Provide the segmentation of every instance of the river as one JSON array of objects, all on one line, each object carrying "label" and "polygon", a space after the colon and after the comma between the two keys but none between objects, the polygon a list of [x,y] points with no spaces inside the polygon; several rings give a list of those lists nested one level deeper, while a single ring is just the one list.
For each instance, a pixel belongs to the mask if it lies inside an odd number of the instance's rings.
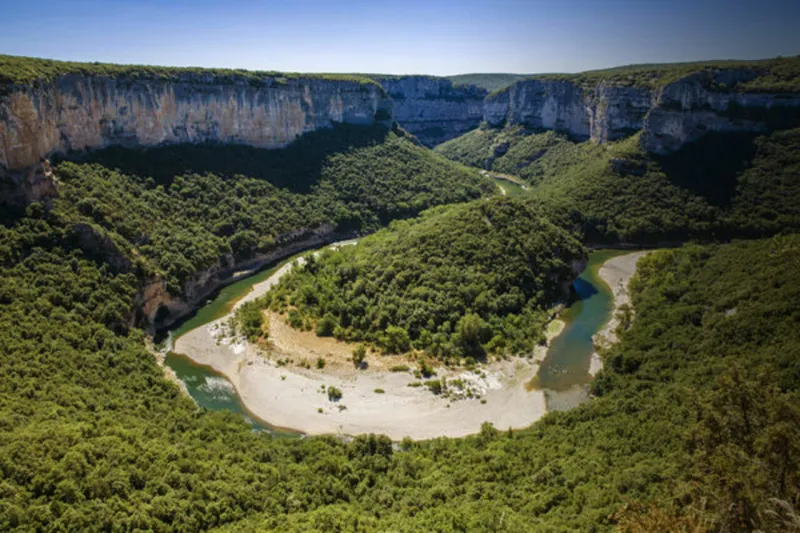
[{"label": "river", "polygon": [[[610,258],[630,252],[614,250],[601,250],[590,253],[587,267],[574,284],[576,299],[560,316],[566,325],[562,333],[553,340],[537,376],[528,384],[530,388],[543,389],[546,393],[548,410],[568,409],[587,399],[590,360],[593,352],[592,336],[601,329],[610,317],[613,301],[612,291],[599,277],[600,266]],[[280,430],[257,421],[249,415],[229,381],[208,367],[196,364],[183,356],[169,353],[164,362],[186,386],[189,393],[198,405],[209,410],[225,410],[242,415],[255,429],[286,437],[299,436],[296,432]],[[277,269],[307,252],[302,252],[275,265],[225,287],[194,315],[170,331],[170,339],[174,340],[185,333],[219,318],[230,312],[237,301],[247,295],[252,286],[269,278]]]}]

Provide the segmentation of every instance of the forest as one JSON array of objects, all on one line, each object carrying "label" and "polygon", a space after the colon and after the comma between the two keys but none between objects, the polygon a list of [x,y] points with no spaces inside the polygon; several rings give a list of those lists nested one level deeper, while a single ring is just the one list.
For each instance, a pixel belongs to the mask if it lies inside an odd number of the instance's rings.
[{"label": "forest", "polygon": [[[468,165],[519,176],[532,185],[531,194],[552,211],[569,217],[580,226],[585,237],[591,243],[627,243],[648,244],[765,236],[800,230],[800,208],[795,200],[800,192],[797,176],[800,171],[800,129],[777,131],[767,135],[710,135],[672,155],[659,157],[647,155],[639,146],[639,133],[621,141],[600,145],[592,142],[576,143],[555,132],[536,133],[517,126],[501,129],[478,129],[436,147],[437,152]],[[506,150],[501,156],[494,153],[499,145]]]},{"label": "forest", "polygon": [[644,260],[632,286],[636,320],[622,323],[621,342],[604,354],[607,365],[594,384],[596,399],[571,411],[551,414],[528,430],[512,432],[487,426],[475,437],[392,444],[385,437],[361,436],[349,442],[330,437],[283,441],[255,431],[236,415],[200,411],[168,381],[145,348],[142,331],[118,327],[138,284],[133,273],[116,272],[107,263],[70,246],[69,229],[60,215],[31,205],[26,216],[0,228],[0,333],[0,480],[0,529],[21,531],[116,530],[194,531],[226,526],[227,530],[436,531],[626,531],[629,524],[677,524],[672,531],[760,530],[777,533],[787,530],[781,501],[797,508],[800,359],[800,240],[794,236],[655,252]]},{"label": "forest", "polygon": [[[605,145],[573,142],[556,133],[479,129],[429,152],[403,131],[339,126],[304,137],[284,150],[267,151],[238,146],[168,146],[144,150],[112,148],[53,163],[59,196],[0,212],[0,531],[330,531],[691,533],[797,532],[800,495],[800,226],[800,129],[755,136],[710,137],[666,158],[642,153],[638,136]],[[591,384],[592,399],[569,411],[550,413],[525,431],[486,425],[469,438],[393,442],[385,436],[282,438],[255,429],[238,415],[198,408],[164,372],[148,347],[151,340],[135,319],[137,292],[154,276],[180,297],[194,276],[220,261],[231,267],[323,227],[340,236],[366,235],[358,245],[309,259],[264,299],[246,308],[245,336],[262,336],[261,308],[284,312],[292,325],[393,352],[414,348],[446,362],[523,352],[541,340],[542,326],[590,244],[672,245],[644,256],[630,285],[631,304],[620,309],[619,342],[601,352],[604,368]],[[74,64],[0,56],[0,86],[80,72],[159,78],[192,74],[195,70]],[[496,198],[498,190],[475,166],[524,178],[531,190],[514,198]],[[781,87],[797,62],[795,58],[760,65],[764,90]],[[633,66],[602,74],[621,83],[662,83],[668,75]]]},{"label": "forest", "polygon": [[[543,331],[556,303],[569,299],[569,287],[579,271],[576,266],[586,262],[586,252],[572,232],[551,222],[535,202],[518,199],[498,198],[429,210],[416,219],[394,222],[388,228],[362,239],[357,245],[306,257],[306,263],[282,278],[278,286],[248,306],[283,312],[290,326],[315,330],[319,336],[333,336],[341,340],[366,342],[386,353],[404,353],[414,348],[446,361],[458,362],[462,358],[485,360],[487,354],[504,355],[530,354],[543,337]],[[253,312],[246,307],[241,310],[242,315]]]},{"label": "forest", "polygon": [[[270,151],[240,146],[170,146],[146,150],[115,148],[88,154],[83,162],[63,161],[54,168],[60,184],[52,215],[62,219],[76,246],[83,246],[88,253],[118,255],[126,270],[144,276],[160,275],[173,295],[183,295],[186,283],[197,273],[221,261],[229,265],[275,249],[325,225],[341,235],[371,232],[394,219],[410,217],[437,204],[460,202],[495,192],[495,188],[475,171],[445,159],[411,142],[402,131],[388,132],[383,128],[343,126],[309,134],[287,149]],[[86,245],[78,236],[88,228],[106,248]]]}]

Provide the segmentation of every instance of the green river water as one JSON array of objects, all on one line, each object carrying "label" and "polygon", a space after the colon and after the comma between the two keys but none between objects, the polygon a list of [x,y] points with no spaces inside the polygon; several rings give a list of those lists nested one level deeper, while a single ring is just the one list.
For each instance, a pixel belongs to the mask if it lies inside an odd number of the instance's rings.
[{"label": "green river water", "polygon": [[[585,386],[591,379],[588,373],[591,355],[593,351],[592,336],[601,329],[610,317],[613,301],[611,289],[599,277],[599,270],[603,263],[612,257],[630,252],[615,250],[601,250],[590,253],[587,268],[574,284],[577,299],[560,316],[567,323],[562,333],[553,340],[538,375],[530,385],[534,388],[544,389],[548,399],[548,408],[554,410],[570,408],[586,399]],[[207,367],[196,364],[184,357],[170,353],[164,361],[185,384],[189,393],[198,405],[209,410],[224,410],[240,414],[256,429],[266,431],[281,436],[299,436],[291,431],[279,430],[254,419],[243,406],[231,383],[224,377]],[[265,280],[282,265],[299,257],[301,253],[269,268],[227,286],[195,314],[169,333],[172,340],[197,327],[204,325],[229,313],[235,303],[249,292],[253,285]]]}]

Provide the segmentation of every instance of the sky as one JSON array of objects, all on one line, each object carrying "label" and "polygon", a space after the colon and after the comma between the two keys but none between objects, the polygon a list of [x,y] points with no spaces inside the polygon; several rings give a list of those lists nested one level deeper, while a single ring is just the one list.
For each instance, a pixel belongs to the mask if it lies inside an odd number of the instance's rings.
[{"label": "sky", "polygon": [[304,72],[346,72],[443,75],[480,72],[541,73],[572,72],[630,64],[718,59],[752,59],[800,54],[800,2],[785,0],[607,0],[97,0],[0,0],[0,53],[67,60],[159,65],[223,67]]}]

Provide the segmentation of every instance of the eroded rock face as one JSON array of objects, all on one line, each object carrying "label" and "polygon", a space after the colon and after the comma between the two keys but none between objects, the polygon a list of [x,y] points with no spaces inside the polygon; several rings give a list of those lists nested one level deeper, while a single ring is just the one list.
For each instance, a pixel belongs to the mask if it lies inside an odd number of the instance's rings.
[{"label": "eroded rock face", "polygon": [[752,72],[732,70],[714,73],[708,72],[697,73],[668,85],[658,94],[656,103],[646,117],[642,142],[644,148],[649,152],[663,154],[675,151],[686,144],[697,140],[709,132],[750,132],[759,133],[800,124],[800,94],[751,93],[712,89],[715,87],[727,87],[752,76]]},{"label": "eroded rock face", "polygon": [[227,142],[266,148],[284,147],[302,134],[330,126],[334,122],[355,124],[392,123],[392,102],[376,84],[316,79],[265,77],[256,81],[240,78],[217,79],[212,75],[187,75],[176,80],[139,80],[122,77],[86,76],[76,74],[59,77],[50,83],[10,86],[0,100],[0,169],[11,171],[32,167],[51,155],[115,145],[132,146],[154,146],[167,143]]},{"label": "eroded rock face", "polygon": [[394,101],[395,120],[405,129],[416,136],[425,145],[431,147],[461,135],[479,126],[483,115],[483,100],[488,91],[471,85],[455,86],[450,80],[425,76],[393,77],[377,78]]},{"label": "eroded rock face", "polygon": [[577,140],[587,140],[590,135],[590,121],[585,102],[580,88],[568,81],[555,81],[531,79],[517,82],[504,91],[487,97],[484,112],[484,119],[492,126],[521,124],[534,129],[552,130],[565,133]]},{"label": "eroded rock face", "polygon": [[658,89],[625,86],[604,81],[591,88],[581,88],[571,81],[563,80],[532,79],[519,81],[505,90],[487,97],[484,104],[483,118],[491,127],[519,124],[532,129],[552,130],[564,133],[578,141],[590,139],[596,142],[606,142],[621,139],[643,129],[642,145],[649,152],[662,154],[672,152],[710,132],[761,132],[800,125],[800,93],[778,94],[735,91],[735,84],[753,79],[756,74],[746,68],[698,72]]}]

